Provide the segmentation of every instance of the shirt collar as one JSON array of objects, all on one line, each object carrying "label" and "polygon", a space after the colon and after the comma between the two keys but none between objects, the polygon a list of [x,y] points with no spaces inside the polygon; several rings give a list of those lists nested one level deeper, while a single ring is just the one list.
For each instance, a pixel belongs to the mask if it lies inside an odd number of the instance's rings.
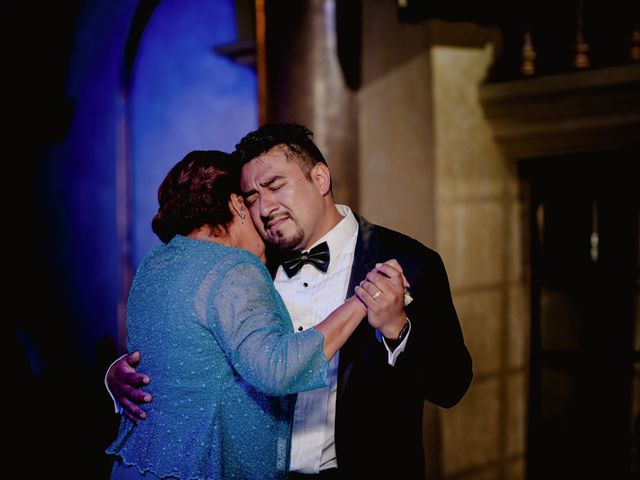
[{"label": "shirt collar", "polygon": [[347,205],[336,204],[336,210],[344,218],[322,237],[312,244],[308,250],[321,243],[326,241],[329,247],[330,255],[330,262],[329,269],[330,271],[334,262],[357,233],[358,229],[358,223],[351,209]]}]

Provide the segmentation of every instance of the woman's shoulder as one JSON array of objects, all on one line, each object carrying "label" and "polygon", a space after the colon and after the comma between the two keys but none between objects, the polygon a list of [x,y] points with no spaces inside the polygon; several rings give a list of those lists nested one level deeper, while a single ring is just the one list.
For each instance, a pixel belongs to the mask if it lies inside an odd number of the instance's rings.
[{"label": "woman's shoulder", "polygon": [[230,292],[237,292],[238,295],[246,295],[247,291],[256,293],[263,292],[263,288],[273,289],[273,281],[266,267],[257,256],[247,250],[231,247],[224,247],[224,255],[219,257],[208,273],[208,278],[213,279],[213,289],[219,294],[228,296]]},{"label": "woman's shoulder", "polygon": [[248,262],[256,261],[260,263],[259,258],[252,253],[246,250],[210,241],[197,240],[182,236],[176,235],[166,246],[170,248],[173,247],[197,253],[212,258],[234,260]]},{"label": "woman's shoulder", "polygon": [[268,273],[262,261],[254,254],[247,250],[218,243],[191,239],[182,236],[169,244],[175,243],[184,248],[191,250],[193,254],[199,257],[199,261],[203,264],[209,263],[219,269],[224,270],[240,265],[253,269],[265,270]]},{"label": "woman's shoulder", "polygon": [[256,255],[247,250],[239,248],[224,246],[224,251],[220,261],[224,270],[237,269],[241,269],[257,271],[268,274],[266,267]]}]

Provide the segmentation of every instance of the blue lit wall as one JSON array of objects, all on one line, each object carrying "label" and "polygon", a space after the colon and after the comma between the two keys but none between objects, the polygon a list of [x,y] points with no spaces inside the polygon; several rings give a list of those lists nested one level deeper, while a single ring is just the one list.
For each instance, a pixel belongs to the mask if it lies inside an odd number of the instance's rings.
[{"label": "blue lit wall", "polygon": [[[230,150],[243,135],[257,126],[257,92],[255,72],[215,54],[212,47],[236,40],[234,0],[166,0],[158,2],[143,31],[131,73],[129,90],[124,90],[125,49],[139,2],[120,0],[71,0],[62,3],[46,2],[40,6],[15,3],[3,7],[7,36],[13,40],[4,64],[14,85],[3,90],[9,120],[20,128],[10,129],[7,162],[15,171],[5,175],[5,182],[15,182],[23,191],[10,211],[21,208],[11,226],[20,234],[14,259],[19,266],[12,278],[17,292],[15,302],[24,308],[17,317],[9,351],[15,361],[18,392],[24,419],[13,419],[17,426],[15,441],[18,465],[28,465],[33,476],[45,476],[59,467],[60,458],[75,466],[63,469],[65,478],[107,478],[108,460],[103,451],[112,437],[117,422],[102,384],[105,363],[115,358],[117,304],[121,289],[120,245],[117,234],[116,164],[125,149],[131,162],[133,266],[156,241],[149,224],[156,208],[156,189],[169,168],[194,148]],[[73,449],[59,439],[62,433],[73,440]]]},{"label": "blue lit wall", "polygon": [[214,53],[212,47],[233,41],[236,37],[233,6],[234,1],[188,0],[168,0],[160,3],[146,30],[139,50],[131,96],[134,211],[134,264],[138,263],[144,253],[159,241],[151,231],[150,222],[157,209],[156,191],[168,170],[192,149],[215,149],[231,151],[242,136],[257,127],[257,86],[254,72]]},{"label": "blue lit wall", "polygon": [[77,106],[70,132],[63,145],[52,152],[56,166],[51,176],[62,195],[60,207],[66,224],[63,231],[65,258],[62,268],[70,272],[69,297],[77,314],[74,330],[80,336],[82,353],[91,356],[96,344],[103,337],[116,338],[116,308],[119,292],[119,263],[116,233],[116,156],[123,145],[122,122],[127,120],[131,164],[133,241],[133,258],[135,267],[146,250],[158,242],[150,227],[150,221],[157,207],[156,194],[157,188],[168,169],[192,149],[213,149],[230,150],[243,135],[257,125],[256,73],[214,53],[213,47],[236,39],[234,9],[232,0],[164,0],[156,7],[144,31],[137,54],[128,95],[128,115],[123,114],[124,101],[121,97],[123,53],[135,6],[132,2],[92,2],[79,23],[69,81],[69,91]]},{"label": "blue lit wall", "polygon": [[121,87],[124,47],[136,5],[132,2],[115,2],[102,1],[87,3],[78,17],[67,81],[67,94],[75,106],[69,132],[60,144],[51,149],[45,178],[51,190],[49,207],[55,209],[50,217],[55,220],[56,235],[49,255],[59,259],[55,268],[70,317],[75,346],[85,365],[94,365],[97,342],[115,340],[116,324],[116,309],[119,291],[118,276],[120,272],[116,231],[116,170],[118,106],[118,93]]}]

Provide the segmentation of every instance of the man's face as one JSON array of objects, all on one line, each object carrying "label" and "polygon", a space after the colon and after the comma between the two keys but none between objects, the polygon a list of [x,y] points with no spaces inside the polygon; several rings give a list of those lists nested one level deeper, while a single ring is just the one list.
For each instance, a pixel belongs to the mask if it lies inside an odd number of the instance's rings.
[{"label": "man's face", "polygon": [[285,150],[279,147],[275,147],[244,165],[241,174],[241,188],[254,223],[259,233],[267,242],[284,250],[308,248],[316,239],[316,231],[321,223],[323,212],[323,195],[311,176],[312,180],[307,179],[293,153],[287,151],[289,158],[285,155]]}]

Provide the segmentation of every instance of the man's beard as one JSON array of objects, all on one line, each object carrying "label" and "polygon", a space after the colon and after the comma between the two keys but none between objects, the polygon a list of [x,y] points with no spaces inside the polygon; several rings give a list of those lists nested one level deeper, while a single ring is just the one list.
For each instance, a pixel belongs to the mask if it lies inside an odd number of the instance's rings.
[{"label": "man's beard", "polygon": [[280,230],[273,231],[269,231],[266,240],[267,242],[281,250],[293,250],[304,240],[304,232],[300,226],[295,220],[292,219],[295,225],[295,231],[287,237]]}]

